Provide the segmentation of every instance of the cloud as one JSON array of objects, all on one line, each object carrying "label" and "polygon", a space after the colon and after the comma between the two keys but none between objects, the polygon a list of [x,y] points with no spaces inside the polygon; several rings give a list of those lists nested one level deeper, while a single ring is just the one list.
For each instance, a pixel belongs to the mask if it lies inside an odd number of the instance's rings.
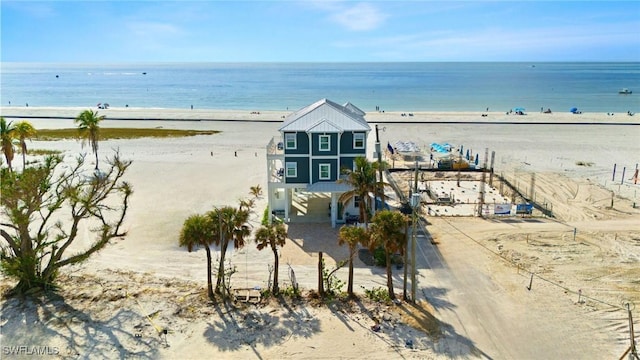
[{"label": "cloud", "polygon": [[455,29],[438,30],[377,37],[362,37],[358,39],[342,39],[335,41],[332,45],[338,48],[359,49],[358,53],[368,53],[369,57],[383,61],[404,61],[410,59],[418,61],[494,61],[520,59],[571,60],[578,58],[595,59],[608,59],[610,55],[598,53],[597,49],[606,49],[613,53],[626,48],[637,48],[640,44],[640,40],[635,33],[624,30],[637,28],[637,24],[630,22],[629,23],[607,24],[589,27],[572,25],[551,26],[542,28],[519,29],[495,27],[479,29],[453,30]]},{"label": "cloud", "polygon": [[316,9],[328,13],[328,17],[330,21],[337,24],[342,27],[352,31],[366,31],[376,29],[384,23],[388,16],[380,11],[380,9],[369,3],[362,2],[358,3],[335,1],[311,1],[302,3],[300,5]]},{"label": "cloud", "polygon": [[357,31],[365,31],[374,29],[381,25],[386,20],[387,16],[379,11],[379,9],[367,3],[359,3],[352,6],[343,8],[338,10],[331,15],[332,20],[342,26],[350,30]]},{"label": "cloud", "polygon": [[53,4],[48,3],[36,2],[25,2],[11,1],[7,2],[3,2],[3,7],[6,6],[16,11],[18,11],[28,15],[29,16],[36,19],[40,19],[51,18],[57,15],[57,14],[53,7]]},{"label": "cloud", "polygon": [[149,37],[153,38],[160,37],[170,36],[170,37],[183,34],[183,30],[176,26],[170,24],[155,22],[132,22],[127,25],[130,32],[131,30],[131,35],[140,37],[145,38]]}]

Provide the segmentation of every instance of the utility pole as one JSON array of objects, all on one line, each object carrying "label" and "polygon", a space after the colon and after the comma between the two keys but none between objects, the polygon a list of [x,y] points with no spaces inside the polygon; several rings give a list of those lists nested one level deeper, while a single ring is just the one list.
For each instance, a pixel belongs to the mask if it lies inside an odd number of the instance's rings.
[{"label": "utility pole", "polygon": [[382,166],[381,145],[380,145],[378,124],[375,125],[376,137],[375,149],[376,151],[378,160],[379,180],[380,181],[379,186],[379,190],[378,188],[380,199],[380,207],[378,207],[378,203],[379,202],[375,201],[375,207],[376,211],[384,209],[384,189],[382,183],[383,183]]},{"label": "utility pole", "polygon": [[407,282],[408,278],[408,258],[409,238],[410,240],[408,229],[408,224],[405,224],[405,232],[406,236],[405,241],[404,264],[403,271],[403,298],[406,302],[408,298],[407,292],[408,286]]},{"label": "utility pole", "polygon": [[412,264],[411,266],[412,270],[411,277],[412,275],[411,284],[411,299],[412,303],[416,303],[416,290],[417,286],[416,281],[416,239],[417,217],[417,212],[420,205],[420,194],[418,191],[418,162],[416,159],[415,167],[414,190],[411,197],[412,213],[412,246],[411,251],[412,258],[411,260]]}]

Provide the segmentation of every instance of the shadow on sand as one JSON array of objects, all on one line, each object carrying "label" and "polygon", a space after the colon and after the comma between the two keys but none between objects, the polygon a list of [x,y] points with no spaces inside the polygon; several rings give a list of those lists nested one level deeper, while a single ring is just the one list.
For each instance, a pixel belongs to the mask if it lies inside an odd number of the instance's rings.
[{"label": "shadow on sand", "polygon": [[[57,355],[61,357],[82,358],[100,358],[108,354],[113,358],[126,359],[130,358],[145,359],[158,359],[158,349],[165,345],[159,334],[152,328],[148,329],[143,327],[127,329],[125,324],[144,321],[139,313],[123,308],[106,318],[94,318],[89,314],[70,305],[61,295],[49,294],[40,297],[26,298],[15,297],[6,300],[2,307],[2,323],[3,351],[12,347],[27,347],[31,352],[38,351],[46,355]],[[14,355],[28,355],[25,350]]]},{"label": "shadow on sand", "polygon": [[216,320],[209,322],[203,334],[207,341],[224,351],[235,351],[247,346],[251,348],[257,358],[263,359],[256,348],[257,344],[266,347],[277,346],[289,340],[292,336],[309,338],[320,330],[320,321],[308,312],[305,304],[296,300],[290,300],[281,296],[275,300],[282,309],[267,313],[239,307],[229,302],[218,302],[214,304],[217,315]]},{"label": "shadow on sand", "polygon": [[427,302],[420,301],[416,304],[408,303],[403,303],[399,308],[404,315],[404,319],[410,324],[416,324],[427,332],[432,337],[433,341],[431,347],[434,352],[441,354],[446,354],[453,358],[467,358],[471,355],[484,359],[493,359],[480,349],[476,347],[473,341],[465,336],[457,333],[453,326],[438,319],[433,315],[437,311],[455,311],[457,306],[446,299],[447,289],[438,287],[425,287],[420,290]]}]

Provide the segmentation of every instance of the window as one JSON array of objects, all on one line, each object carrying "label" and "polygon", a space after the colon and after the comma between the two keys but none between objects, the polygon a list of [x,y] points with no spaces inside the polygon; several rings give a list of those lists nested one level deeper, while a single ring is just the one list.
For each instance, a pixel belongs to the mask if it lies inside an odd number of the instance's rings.
[{"label": "window", "polygon": [[322,151],[329,151],[330,149],[330,136],[328,135],[320,135],[319,138],[319,150]]},{"label": "window", "polygon": [[295,162],[287,162],[285,166],[286,166],[286,177],[297,177],[297,163]]},{"label": "window", "polygon": [[364,149],[365,147],[365,134],[361,133],[354,133],[354,137],[353,148],[356,149]]},{"label": "window", "polygon": [[360,197],[358,196],[354,196],[354,206],[355,208],[359,208],[360,204]]},{"label": "window", "polygon": [[297,147],[296,138],[296,134],[294,133],[288,133],[286,134],[285,135],[285,143],[286,149],[296,149]]},{"label": "window", "polygon": [[320,164],[319,167],[319,179],[322,180],[329,180],[330,178],[330,164]]}]

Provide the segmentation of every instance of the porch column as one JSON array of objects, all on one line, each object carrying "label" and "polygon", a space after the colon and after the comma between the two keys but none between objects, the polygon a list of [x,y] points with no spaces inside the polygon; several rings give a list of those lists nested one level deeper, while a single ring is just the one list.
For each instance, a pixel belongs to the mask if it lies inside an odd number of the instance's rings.
[{"label": "porch column", "polygon": [[285,222],[287,222],[289,218],[289,214],[291,205],[291,193],[290,195],[291,188],[285,188],[284,195],[285,205],[284,214],[284,218]]},{"label": "porch column", "polygon": [[273,222],[273,210],[274,212],[273,206],[274,188],[275,187],[270,184],[272,183],[268,183],[268,191],[267,189],[268,194],[267,199],[268,197],[268,212],[269,210],[268,217],[268,223],[270,226]]},{"label": "porch column", "polygon": [[332,228],[336,227],[338,209],[337,202],[338,197],[336,192],[332,192],[331,195],[331,222]]}]

